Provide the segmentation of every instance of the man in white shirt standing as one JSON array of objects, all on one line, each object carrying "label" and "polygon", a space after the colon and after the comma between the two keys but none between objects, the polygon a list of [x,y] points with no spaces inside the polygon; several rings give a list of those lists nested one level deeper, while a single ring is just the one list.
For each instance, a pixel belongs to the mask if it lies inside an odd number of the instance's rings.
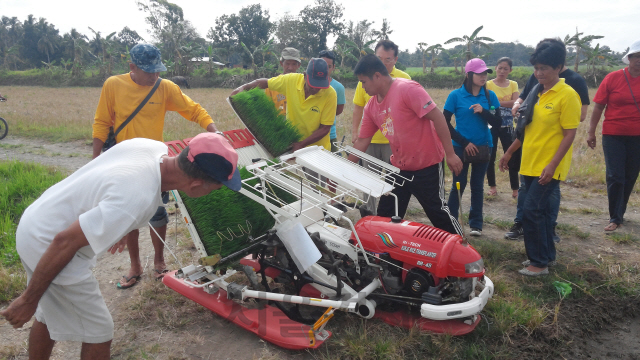
[{"label": "man in white shirt standing", "polygon": [[123,141],[49,189],[24,211],[16,232],[16,247],[27,274],[28,288],[1,313],[14,328],[20,328],[36,314],[29,338],[29,357],[40,359],[50,357],[55,341],[82,341],[81,359],[109,359],[111,341],[113,337],[113,322],[92,272],[97,256],[107,251],[113,253],[122,251],[126,244],[125,234],[144,226],[162,203],[162,192],[177,189],[192,197],[199,197],[225,186],[238,192],[241,188],[240,175],[237,166],[238,155],[223,136],[213,133],[203,133],[196,136],[178,157],[168,157],[168,147],[161,142],[140,138]]}]

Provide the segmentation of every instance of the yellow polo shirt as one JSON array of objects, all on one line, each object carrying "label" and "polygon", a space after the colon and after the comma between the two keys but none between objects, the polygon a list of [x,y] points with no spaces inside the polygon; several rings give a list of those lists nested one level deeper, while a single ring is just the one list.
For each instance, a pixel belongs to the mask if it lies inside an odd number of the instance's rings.
[{"label": "yellow polo shirt", "polygon": [[[579,96],[573,88],[565,83],[565,79],[560,77],[560,81],[544,94],[540,95],[534,109],[532,121],[525,129],[524,142],[522,148],[522,155],[520,173],[526,176],[540,176],[544,168],[550,163],[557,151],[563,138],[563,129],[576,129],[580,123],[581,103]],[[570,168],[572,156],[572,145],[556,169],[553,178],[559,180],[566,180]]]},{"label": "yellow polo shirt", "polygon": [[[354,96],[353,103],[358,106],[364,107],[367,103],[371,97],[366,92],[363,88],[361,82],[358,82],[356,90]],[[388,144],[389,142],[387,138],[378,130],[374,135],[372,139],[371,143],[382,144]],[[406,73],[402,71],[395,68],[395,65],[389,76],[393,78],[400,78],[411,79],[411,77]]]},{"label": "yellow polo shirt", "polygon": [[[163,132],[165,113],[169,111],[175,111],[188,120],[196,123],[205,129],[213,122],[212,118],[202,106],[195,102],[182,92],[179,86],[168,80],[163,80],[156,91],[145,105],[139,112],[123,129],[116,138],[117,143],[134,138],[145,138],[159,141],[163,141]],[[142,86],[135,83],[128,73],[109,77],[104,83],[94,118],[92,137],[105,141],[109,132],[109,127],[114,126],[114,132],[128,118],[148,94],[153,86]]]},{"label": "yellow polo shirt", "polygon": [[[334,122],[337,104],[337,96],[335,90],[331,87],[320,90],[317,94],[312,95],[305,99],[304,82],[304,75],[296,73],[285,74],[268,80],[268,88],[274,91],[284,94],[287,100],[286,112],[286,116],[289,121],[298,128],[304,139],[308,137],[322,125],[332,126]],[[331,150],[329,132],[327,135],[317,142],[310,145],[319,145],[324,147],[328,150]]]}]

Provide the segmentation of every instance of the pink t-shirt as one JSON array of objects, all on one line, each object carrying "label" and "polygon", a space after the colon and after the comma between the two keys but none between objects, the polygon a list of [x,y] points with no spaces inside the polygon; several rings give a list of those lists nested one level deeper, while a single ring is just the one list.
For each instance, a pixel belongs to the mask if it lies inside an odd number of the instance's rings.
[{"label": "pink t-shirt", "polygon": [[419,82],[396,77],[382,102],[378,102],[377,96],[373,96],[365,106],[363,119],[359,136],[363,138],[372,137],[378,129],[389,141],[392,150],[391,163],[402,170],[414,171],[422,169],[441,162],[444,158],[444,149],[431,120],[422,118],[437,106]]}]

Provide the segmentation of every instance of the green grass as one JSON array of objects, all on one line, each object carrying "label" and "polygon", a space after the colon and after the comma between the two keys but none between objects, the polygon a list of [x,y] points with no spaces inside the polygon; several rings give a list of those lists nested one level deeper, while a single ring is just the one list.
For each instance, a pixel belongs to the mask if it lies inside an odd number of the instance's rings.
[{"label": "green grass", "polygon": [[568,224],[562,223],[558,223],[556,227],[556,228],[560,234],[560,235],[564,235],[568,236],[570,235],[574,235],[579,238],[584,240],[590,237],[590,233],[588,232],[583,231],[575,225]]},{"label": "green grass", "polygon": [[634,235],[629,233],[625,233],[615,232],[616,233],[607,234],[607,237],[614,242],[620,244],[629,244],[634,243],[639,241],[638,237],[634,236]]},{"label": "green grass", "polygon": [[272,100],[258,87],[249,91],[243,91],[232,97],[232,103],[236,112],[251,132],[264,147],[269,151],[272,156],[277,157],[289,150],[292,144],[301,140],[302,136],[299,131],[291,122],[287,121],[285,116],[275,107]]},{"label": "green grass", "polygon": [[26,279],[23,274],[16,249],[16,241],[15,236],[18,223],[25,209],[43,193],[49,187],[63,179],[64,175],[53,168],[31,163],[23,163],[15,161],[0,161],[0,303],[10,300],[23,290],[26,283]]}]

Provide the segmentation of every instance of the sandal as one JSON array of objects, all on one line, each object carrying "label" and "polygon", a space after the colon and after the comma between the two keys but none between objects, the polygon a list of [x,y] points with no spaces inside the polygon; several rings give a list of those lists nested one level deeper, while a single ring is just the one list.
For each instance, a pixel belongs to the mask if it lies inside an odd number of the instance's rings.
[{"label": "sandal", "polygon": [[622,225],[623,224],[618,224],[614,222],[610,222],[604,229],[604,231],[609,233],[614,231],[621,227]]},{"label": "sandal", "polygon": [[155,279],[157,280],[161,280],[164,276],[165,274],[169,272],[169,270],[167,269],[160,270],[156,269],[154,269],[155,275]]},{"label": "sandal", "polygon": [[[134,286],[140,281],[141,277],[141,275],[136,275],[138,276],[133,276],[128,278],[125,276],[123,276],[121,277],[125,279],[124,283],[129,285],[121,285],[121,282],[118,282],[116,286],[118,290],[119,289],[122,290],[130,288]],[[136,280],[132,283],[130,284],[128,284],[132,279]]]}]

